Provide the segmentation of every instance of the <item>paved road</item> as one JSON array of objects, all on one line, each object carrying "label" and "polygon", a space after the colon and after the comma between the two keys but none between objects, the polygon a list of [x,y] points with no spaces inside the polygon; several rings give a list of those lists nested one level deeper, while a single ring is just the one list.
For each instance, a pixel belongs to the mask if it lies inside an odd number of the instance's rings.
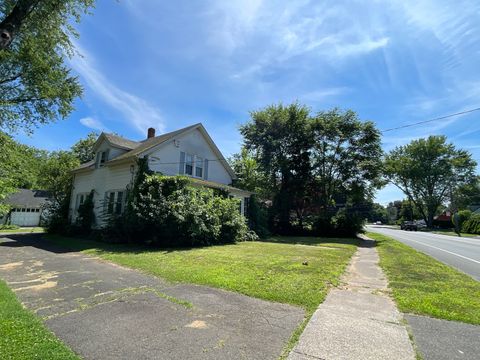
[{"label": "paved road", "polygon": [[6,281],[25,306],[41,317],[52,331],[84,359],[129,359],[277,359],[292,333],[303,319],[304,311],[297,307],[264,301],[239,294],[202,286],[169,283],[158,278],[96,259],[79,253],[62,251],[42,239],[42,235],[9,235],[0,239],[0,278]]},{"label": "paved road", "polygon": [[480,239],[450,236],[430,233],[406,231],[394,229],[382,226],[369,225],[366,230],[370,231],[380,233],[394,238],[414,248],[431,256],[444,263],[460,270],[480,281]]}]

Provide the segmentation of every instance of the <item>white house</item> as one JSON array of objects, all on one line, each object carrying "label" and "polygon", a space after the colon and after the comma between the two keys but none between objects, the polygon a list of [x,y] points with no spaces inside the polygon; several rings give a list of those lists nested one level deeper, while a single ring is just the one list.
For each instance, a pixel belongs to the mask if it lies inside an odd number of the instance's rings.
[{"label": "white house", "polygon": [[156,136],[153,128],[148,129],[147,139],[140,141],[133,141],[112,134],[102,133],[94,146],[95,160],[86,163],[74,170],[74,183],[70,206],[70,218],[73,223],[78,215],[78,209],[92,190],[94,191],[94,209],[97,220],[97,225],[102,226],[102,214],[114,213],[119,214],[124,210],[127,189],[131,188],[137,168],[137,159],[147,157],[150,170],[167,175],[185,175],[191,177],[193,185],[202,186],[227,190],[230,195],[241,200],[240,210],[244,215],[247,211],[248,199],[252,193],[231,186],[232,182],[236,177],[233,171],[201,123],[199,123],[182,129]]}]

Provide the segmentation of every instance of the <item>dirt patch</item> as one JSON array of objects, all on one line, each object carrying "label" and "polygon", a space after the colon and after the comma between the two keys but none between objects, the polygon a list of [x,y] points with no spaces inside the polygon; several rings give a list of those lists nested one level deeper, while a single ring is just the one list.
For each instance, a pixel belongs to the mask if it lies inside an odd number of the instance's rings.
[{"label": "dirt patch", "polygon": [[207,326],[206,322],[200,320],[196,320],[191,323],[185,326],[185,327],[199,329],[203,329],[207,328]]},{"label": "dirt patch", "polygon": [[55,287],[57,286],[57,282],[55,281],[47,281],[43,283],[38,285],[35,285],[14,289],[15,292],[20,291],[27,290],[38,291]]},{"label": "dirt patch", "polygon": [[19,261],[21,262],[15,262],[2,265],[0,265],[0,270],[11,270],[15,268],[23,265],[23,261]]}]

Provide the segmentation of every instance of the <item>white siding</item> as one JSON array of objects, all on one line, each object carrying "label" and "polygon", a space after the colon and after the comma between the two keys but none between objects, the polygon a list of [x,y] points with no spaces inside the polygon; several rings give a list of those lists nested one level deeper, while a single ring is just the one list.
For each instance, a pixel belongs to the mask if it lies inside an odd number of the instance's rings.
[{"label": "white siding", "polygon": [[173,139],[162,145],[160,148],[149,155],[149,165],[151,170],[160,172],[166,175],[179,175],[180,152],[196,155],[209,160],[208,171],[208,176],[207,180],[227,185],[232,183],[232,178],[211,148],[200,131],[197,129],[174,139],[179,142],[179,146],[176,147]]},{"label": "white siding", "polygon": [[70,214],[73,222],[75,220],[77,215],[75,210],[77,194],[88,193],[93,189],[95,191],[94,196],[95,210],[97,225],[101,225],[102,222],[100,217],[103,211],[103,204],[106,191],[117,190],[124,190],[131,184],[133,177],[130,167],[134,162],[115,166],[108,166],[82,173],[75,174],[74,188],[72,194],[70,206]]}]

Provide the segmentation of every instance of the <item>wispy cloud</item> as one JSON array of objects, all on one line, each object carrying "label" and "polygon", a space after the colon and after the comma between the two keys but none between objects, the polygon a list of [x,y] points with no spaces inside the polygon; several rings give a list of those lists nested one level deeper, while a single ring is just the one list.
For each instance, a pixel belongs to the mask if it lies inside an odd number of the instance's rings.
[{"label": "wispy cloud", "polygon": [[165,123],[157,107],[153,106],[143,99],[119,88],[106,78],[95,66],[95,61],[92,55],[78,44],[75,45],[81,56],[77,56],[71,60],[72,67],[80,74],[81,78],[95,94],[111,107],[122,114],[124,122],[133,127],[142,135],[148,127],[155,127],[160,131],[164,131]]},{"label": "wispy cloud", "polygon": [[110,130],[100,121],[92,117],[84,117],[79,120],[81,124],[88,128],[102,132],[104,131],[106,132],[110,132]]}]

